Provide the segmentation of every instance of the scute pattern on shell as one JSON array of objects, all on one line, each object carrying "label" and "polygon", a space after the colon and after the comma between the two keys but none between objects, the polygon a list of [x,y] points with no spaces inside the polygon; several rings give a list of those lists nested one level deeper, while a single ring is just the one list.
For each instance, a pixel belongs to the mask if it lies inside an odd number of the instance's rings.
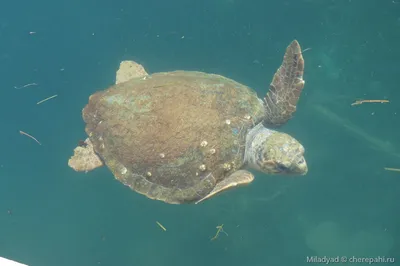
[{"label": "scute pattern on shell", "polygon": [[[191,71],[177,71],[152,74],[145,78],[136,78],[91,95],[88,105],[83,109],[83,116],[86,123],[86,131],[92,142],[95,150],[119,180],[134,190],[151,198],[163,200],[173,204],[199,200],[210,192],[216,183],[241,167],[243,163],[245,137],[248,130],[262,120],[264,112],[263,104],[252,90],[245,86],[223,76]],[[120,171],[126,167],[127,171]],[[230,168],[226,169],[228,163]]]}]

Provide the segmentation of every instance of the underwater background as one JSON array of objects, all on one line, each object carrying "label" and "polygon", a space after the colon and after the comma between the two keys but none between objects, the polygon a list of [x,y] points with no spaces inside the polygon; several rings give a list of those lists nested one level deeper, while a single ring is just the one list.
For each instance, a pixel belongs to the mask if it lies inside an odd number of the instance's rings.
[{"label": "underwater background", "polygon": [[[187,0],[147,0],[85,1],[15,0],[3,2],[0,11],[0,121],[0,256],[33,266],[77,266],[106,265],[110,266],[211,265],[287,266],[324,265],[307,261],[307,257],[321,257],[392,258],[379,265],[400,265],[400,172],[385,170],[385,167],[400,168],[400,0]],[[305,86],[294,117],[281,130],[292,135],[304,145],[309,171],[306,176],[285,177],[271,176],[256,173],[256,180],[248,186],[229,191],[198,205],[171,205],[148,199],[118,182],[105,167],[86,173],[78,173],[68,167],[67,162],[79,140],[86,137],[81,112],[91,94],[113,84],[120,60],[136,60],[150,73],[175,70],[196,70],[224,75],[251,87],[262,97],[267,91],[273,75],[281,63],[286,48],[293,39],[297,39],[304,50],[305,68]],[[389,100],[389,103],[367,103],[351,106],[353,102],[361,99]],[[223,224],[224,232],[212,241],[218,226]],[[40,141],[40,145],[18,131],[29,133]],[[56,97],[38,105],[37,102],[52,95]],[[167,230],[163,230],[156,224],[158,220]]]}]

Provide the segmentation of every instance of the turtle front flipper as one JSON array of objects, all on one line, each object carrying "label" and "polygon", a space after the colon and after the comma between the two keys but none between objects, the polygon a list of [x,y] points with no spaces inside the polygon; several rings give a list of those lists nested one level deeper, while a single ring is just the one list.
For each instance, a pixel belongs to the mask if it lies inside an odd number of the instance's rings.
[{"label": "turtle front flipper", "polygon": [[121,61],[119,68],[117,71],[116,76],[116,84],[122,83],[134,78],[143,77],[148,75],[148,74],[141,64],[139,64],[133,61],[127,60],[125,61]]},{"label": "turtle front flipper", "polygon": [[209,194],[195,203],[196,204],[197,204],[216,195],[217,194],[227,190],[235,187],[238,186],[246,185],[250,183],[254,180],[254,175],[248,171],[244,170],[238,170],[230,175],[230,176],[220,181]]},{"label": "turtle front flipper", "polygon": [[294,40],[287,48],[281,65],[276,72],[270,85],[270,88],[264,100],[265,108],[265,117],[263,121],[265,126],[280,126],[288,121],[296,110],[296,106],[305,83],[303,79],[304,65],[301,48],[297,40]]},{"label": "turtle front flipper", "polygon": [[81,144],[77,146],[74,150],[74,155],[69,159],[68,164],[68,165],[76,171],[82,172],[83,171],[87,172],[99,167],[103,166],[103,163],[99,156],[94,152],[93,146],[91,142],[88,137],[82,144]]}]

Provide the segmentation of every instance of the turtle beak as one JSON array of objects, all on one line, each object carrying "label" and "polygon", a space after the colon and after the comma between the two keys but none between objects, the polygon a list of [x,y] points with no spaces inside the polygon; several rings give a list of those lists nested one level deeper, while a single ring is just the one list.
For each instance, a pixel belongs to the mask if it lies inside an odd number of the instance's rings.
[{"label": "turtle beak", "polygon": [[306,175],[308,171],[308,167],[305,159],[302,155],[294,166],[294,172],[301,175]]}]

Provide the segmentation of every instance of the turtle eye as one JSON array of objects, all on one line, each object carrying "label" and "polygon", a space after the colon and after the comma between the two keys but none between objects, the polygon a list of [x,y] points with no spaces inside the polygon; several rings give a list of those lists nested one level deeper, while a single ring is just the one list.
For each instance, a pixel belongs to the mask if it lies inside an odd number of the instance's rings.
[{"label": "turtle eye", "polygon": [[277,170],[279,170],[279,172],[283,172],[289,169],[284,165],[279,163],[277,165]]}]

